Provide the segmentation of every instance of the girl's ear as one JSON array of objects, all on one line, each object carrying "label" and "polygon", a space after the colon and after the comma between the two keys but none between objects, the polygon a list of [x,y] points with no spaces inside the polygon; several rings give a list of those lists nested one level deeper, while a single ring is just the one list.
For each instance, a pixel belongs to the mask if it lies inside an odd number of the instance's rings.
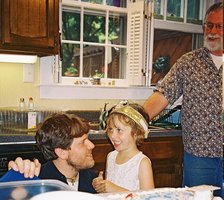
[{"label": "girl's ear", "polygon": [[68,157],[68,150],[65,150],[61,148],[55,148],[55,150],[54,150],[56,155],[60,158],[64,160],[66,160]]}]

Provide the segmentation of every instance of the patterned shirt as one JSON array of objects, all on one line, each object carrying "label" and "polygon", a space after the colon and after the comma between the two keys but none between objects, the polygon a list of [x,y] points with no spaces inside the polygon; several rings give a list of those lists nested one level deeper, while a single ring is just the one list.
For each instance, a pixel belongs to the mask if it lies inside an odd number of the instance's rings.
[{"label": "patterned shirt", "polygon": [[164,94],[171,105],[183,94],[181,125],[182,123],[183,142],[185,151],[196,156],[207,157],[223,157],[222,110],[222,66],[218,70],[213,61],[207,48],[200,48],[202,49],[195,50],[184,55],[179,59],[177,61],[163,80],[158,87],[157,90]]}]

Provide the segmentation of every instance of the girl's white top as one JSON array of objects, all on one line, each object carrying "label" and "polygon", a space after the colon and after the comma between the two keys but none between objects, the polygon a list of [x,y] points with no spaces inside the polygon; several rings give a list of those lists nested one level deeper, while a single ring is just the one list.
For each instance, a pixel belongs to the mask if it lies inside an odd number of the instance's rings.
[{"label": "girl's white top", "polygon": [[108,154],[107,161],[107,167],[106,171],[107,177],[106,179],[121,187],[125,188],[132,191],[139,190],[140,190],[139,177],[138,178],[139,172],[139,168],[141,160],[146,157],[150,159],[146,156],[141,152],[140,152],[136,155],[130,159],[125,163],[121,164],[116,164],[116,159],[118,152],[115,150]]}]

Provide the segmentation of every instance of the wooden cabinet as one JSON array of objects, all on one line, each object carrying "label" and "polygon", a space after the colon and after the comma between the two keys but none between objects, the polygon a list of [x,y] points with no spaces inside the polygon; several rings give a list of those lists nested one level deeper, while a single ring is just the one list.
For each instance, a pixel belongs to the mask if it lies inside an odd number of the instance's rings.
[{"label": "wooden cabinet", "polygon": [[1,18],[0,33],[0,53],[10,53],[31,54],[35,54],[40,56],[57,54],[59,46],[59,0],[0,0],[0,14]]},{"label": "wooden cabinet", "polygon": [[[139,149],[150,158],[152,162],[153,171],[155,184],[156,187],[181,187],[182,181],[182,171],[183,153],[183,149],[182,138],[179,136],[174,136],[168,137],[151,137],[144,141],[144,142]],[[103,140],[95,140],[91,141],[95,144],[95,148],[93,151],[93,155],[96,162],[94,169],[97,171],[104,170],[105,168],[106,155],[114,149],[107,139]]]}]

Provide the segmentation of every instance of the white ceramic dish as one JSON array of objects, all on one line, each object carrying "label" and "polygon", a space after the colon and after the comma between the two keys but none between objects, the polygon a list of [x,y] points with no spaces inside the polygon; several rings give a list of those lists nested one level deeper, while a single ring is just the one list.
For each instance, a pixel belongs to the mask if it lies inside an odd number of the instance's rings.
[{"label": "white ceramic dish", "polygon": [[106,200],[106,199],[97,195],[92,194],[83,192],[71,191],[54,191],[52,192],[48,192],[37,195],[31,198],[30,200],[64,200],[62,199],[71,200],[102,200]]}]

